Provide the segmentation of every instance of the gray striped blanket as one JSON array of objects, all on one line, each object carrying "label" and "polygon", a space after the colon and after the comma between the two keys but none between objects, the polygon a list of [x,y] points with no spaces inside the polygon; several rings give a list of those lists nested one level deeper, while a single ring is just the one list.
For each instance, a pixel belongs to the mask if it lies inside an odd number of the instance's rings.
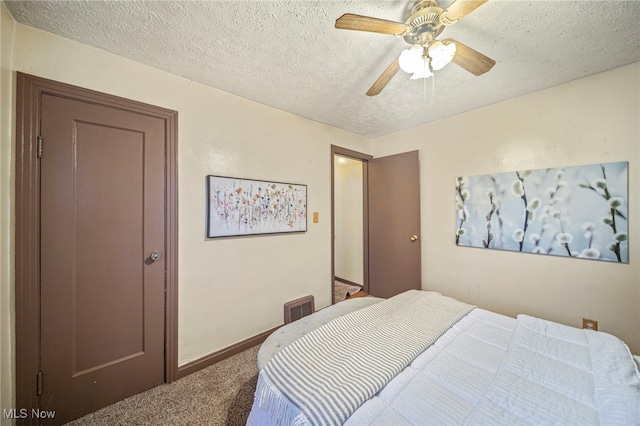
[{"label": "gray striped blanket", "polygon": [[260,407],[270,413],[272,418],[280,425],[341,425],[364,402],[373,396],[387,383],[456,322],[474,307],[433,292],[411,290],[384,301],[340,317],[309,333],[288,345],[275,355],[260,373],[256,394]]}]

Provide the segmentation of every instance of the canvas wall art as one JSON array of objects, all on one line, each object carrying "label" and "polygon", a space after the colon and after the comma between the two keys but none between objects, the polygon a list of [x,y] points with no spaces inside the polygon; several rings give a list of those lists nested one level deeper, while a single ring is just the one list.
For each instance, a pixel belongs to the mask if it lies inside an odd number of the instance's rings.
[{"label": "canvas wall art", "polygon": [[305,232],[307,228],[307,187],[304,185],[216,176],[209,175],[207,179],[208,207],[207,234],[208,238],[232,236],[297,232]]},{"label": "canvas wall art", "polygon": [[455,184],[456,194],[456,219],[455,240],[457,245],[599,260],[623,263],[629,263],[628,230],[628,162],[609,163],[570,167],[529,170],[483,175],[458,177]]}]

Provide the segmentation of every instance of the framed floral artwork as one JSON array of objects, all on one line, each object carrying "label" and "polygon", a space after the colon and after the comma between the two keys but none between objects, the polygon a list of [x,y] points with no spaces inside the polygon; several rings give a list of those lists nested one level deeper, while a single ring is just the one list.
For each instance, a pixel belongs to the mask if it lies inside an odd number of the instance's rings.
[{"label": "framed floral artwork", "polygon": [[305,232],[307,228],[307,186],[296,184],[216,176],[210,175],[207,179],[208,210],[207,215],[207,238],[265,234],[270,234],[296,232]]}]

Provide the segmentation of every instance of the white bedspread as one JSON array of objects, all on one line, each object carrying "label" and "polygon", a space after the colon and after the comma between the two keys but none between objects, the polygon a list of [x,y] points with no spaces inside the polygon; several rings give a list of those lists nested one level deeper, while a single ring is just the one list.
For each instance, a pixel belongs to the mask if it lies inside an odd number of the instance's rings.
[{"label": "white bedspread", "polygon": [[[420,355],[374,396],[365,402],[346,420],[345,425],[461,425],[466,424],[515,425],[519,424],[606,425],[640,425],[640,374],[626,345],[618,339],[605,333],[576,329],[525,316],[515,319],[476,308],[458,322]],[[269,413],[261,409],[255,401],[248,423],[253,426],[275,424]]]},{"label": "white bedspread", "polygon": [[374,397],[361,406],[347,421],[345,425],[460,425],[464,424],[507,425],[529,424],[534,425],[640,425],[640,375],[625,344],[609,334],[573,328],[526,316],[519,316],[518,321],[476,308],[419,357]]}]

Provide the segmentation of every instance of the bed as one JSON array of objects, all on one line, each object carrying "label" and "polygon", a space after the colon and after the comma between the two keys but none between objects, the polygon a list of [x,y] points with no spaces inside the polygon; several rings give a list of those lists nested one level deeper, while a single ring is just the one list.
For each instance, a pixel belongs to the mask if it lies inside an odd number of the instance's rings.
[{"label": "bed", "polygon": [[259,378],[248,425],[335,425],[423,425],[498,424],[627,425],[640,424],[640,373],[628,348],[622,341],[607,333],[578,329],[524,315],[513,318],[468,305],[434,292],[412,290],[386,300],[368,297],[344,301],[281,328],[264,342],[258,354]]}]

